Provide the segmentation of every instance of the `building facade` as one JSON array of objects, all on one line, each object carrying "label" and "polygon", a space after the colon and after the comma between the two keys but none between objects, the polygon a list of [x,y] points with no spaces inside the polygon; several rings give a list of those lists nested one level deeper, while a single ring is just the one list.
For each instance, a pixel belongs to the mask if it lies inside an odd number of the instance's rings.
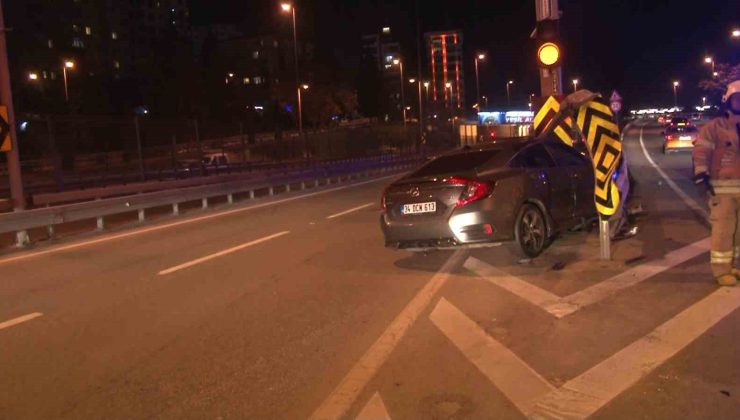
[{"label": "building facade", "polygon": [[462,32],[457,30],[430,32],[424,34],[429,63],[429,74],[430,78],[429,95],[430,104],[435,111],[447,110],[450,114],[459,115],[464,111],[465,103],[463,36]]},{"label": "building facade", "polygon": [[382,91],[384,106],[388,113],[388,117],[392,119],[397,119],[402,118],[402,107],[401,103],[402,97],[400,91],[402,84],[401,82],[400,65],[394,64],[394,60],[403,60],[400,43],[394,40],[391,32],[391,28],[386,26],[381,28],[379,32],[375,34],[370,34],[362,36],[362,46],[363,60],[375,63],[382,77],[382,81],[383,87]]}]

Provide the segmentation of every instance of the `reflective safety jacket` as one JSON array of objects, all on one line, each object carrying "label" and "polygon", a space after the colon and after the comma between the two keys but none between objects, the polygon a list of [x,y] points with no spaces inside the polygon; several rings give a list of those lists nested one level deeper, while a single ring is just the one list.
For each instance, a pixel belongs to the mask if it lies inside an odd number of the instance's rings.
[{"label": "reflective safety jacket", "polygon": [[730,115],[714,119],[705,125],[700,131],[693,150],[694,174],[709,173],[712,186],[717,194],[740,194],[740,116]]}]

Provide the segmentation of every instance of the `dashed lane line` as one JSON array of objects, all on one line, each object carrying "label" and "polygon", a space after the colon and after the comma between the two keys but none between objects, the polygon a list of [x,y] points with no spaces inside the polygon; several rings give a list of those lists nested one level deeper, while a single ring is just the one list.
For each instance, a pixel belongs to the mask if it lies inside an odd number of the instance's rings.
[{"label": "dashed lane line", "polygon": [[0,330],[12,327],[32,320],[39,317],[43,316],[43,314],[39,312],[32,313],[22,316],[6,321],[0,323]]},{"label": "dashed lane line", "polygon": [[367,203],[347,210],[345,211],[328,216],[327,219],[332,219],[340,217],[354,212],[371,206],[375,203],[370,202],[372,203]]}]

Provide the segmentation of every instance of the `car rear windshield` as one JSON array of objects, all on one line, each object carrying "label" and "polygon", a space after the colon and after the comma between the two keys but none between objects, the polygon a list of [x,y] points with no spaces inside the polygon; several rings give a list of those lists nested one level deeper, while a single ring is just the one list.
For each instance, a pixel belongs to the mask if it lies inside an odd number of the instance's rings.
[{"label": "car rear windshield", "polygon": [[698,132],[698,131],[697,127],[693,126],[674,126],[676,127],[671,127],[667,129],[667,134],[674,133],[691,133]]},{"label": "car rear windshield", "polygon": [[479,151],[443,156],[436,159],[430,162],[421,168],[412,175],[414,177],[423,177],[437,175],[454,173],[473,170],[487,162],[500,152],[499,150],[487,150],[485,151]]}]

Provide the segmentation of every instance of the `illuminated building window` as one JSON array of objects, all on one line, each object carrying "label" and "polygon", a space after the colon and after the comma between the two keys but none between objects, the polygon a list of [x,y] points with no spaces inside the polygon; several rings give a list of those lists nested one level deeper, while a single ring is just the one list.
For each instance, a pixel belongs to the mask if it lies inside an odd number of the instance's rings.
[{"label": "illuminated building window", "polygon": [[263,78],[258,76],[255,76],[253,79],[255,85],[259,85],[263,83]]},{"label": "illuminated building window", "polygon": [[84,43],[80,38],[76,37],[73,40],[73,44],[72,42],[73,47],[80,48],[84,48]]},{"label": "illuminated building window", "polygon": [[391,28],[389,27],[383,27],[382,30],[383,33],[386,34],[390,34],[391,30]]},{"label": "illuminated building window", "polygon": [[243,80],[243,82],[246,86],[247,85],[251,83],[251,81],[249,77],[245,77]]},{"label": "illuminated building window", "polygon": [[49,39],[47,42],[48,48],[53,48],[53,40]]},{"label": "illuminated building window", "polygon": [[85,34],[87,35],[91,35],[92,31],[91,27],[87,26],[85,28]]},{"label": "illuminated building window", "polygon": [[73,23],[72,28],[74,32],[79,32],[79,26],[75,24],[74,25]]},{"label": "illuminated building window", "polygon": [[258,51],[253,51],[252,55],[253,59],[259,59],[260,56],[260,52]]},{"label": "illuminated building window", "polygon": [[114,68],[119,69],[120,67],[120,62],[116,60],[113,62]]},{"label": "illuminated building window", "polygon": [[111,39],[116,40],[118,39],[118,36],[116,32],[112,32],[111,35]]},{"label": "illuminated building window", "polygon": [[52,71],[51,73],[50,71],[50,76],[51,80],[56,80],[56,73]]},{"label": "illuminated building window", "polygon": [[45,71],[43,71],[42,74],[44,79],[47,79],[48,77],[48,73]]}]

